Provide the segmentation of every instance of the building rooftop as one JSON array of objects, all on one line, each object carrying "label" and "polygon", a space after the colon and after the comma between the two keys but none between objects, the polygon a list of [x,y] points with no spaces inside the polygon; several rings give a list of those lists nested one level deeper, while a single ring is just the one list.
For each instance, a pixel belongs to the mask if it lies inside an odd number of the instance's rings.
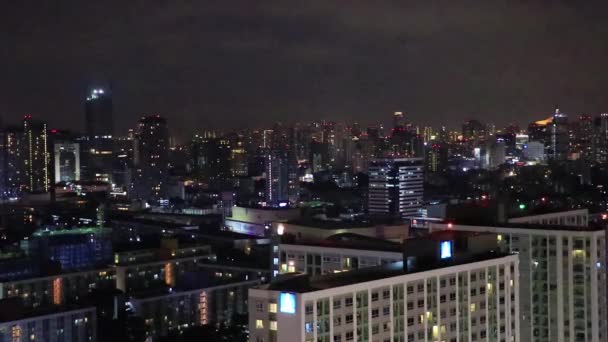
[{"label": "building rooftop", "polygon": [[342,234],[337,234],[320,241],[312,241],[304,240],[292,241],[288,238],[283,238],[281,243],[288,244],[337,248],[364,250],[369,250],[393,252],[403,252],[403,245],[400,243],[390,241],[361,235],[352,233],[340,233]]},{"label": "building rooftop", "polygon": [[8,322],[43,316],[74,311],[77,311],[94,309],[93,307],[71,306],[47,306],[35,308],[29,308],[25,306],[20,298],[9,298],[0,300],[0,323]]},{"label": "building rooftop", "polygon": [[444,260],[433,264],[418,268],[414,271],[410,272],[404,269],[404,265],[402,261],[375,267],[366,268],[350,271],[313,277],[309,275],[296,273],[288,274],[275,278],[272,283],[258,287],[256,288],[274,291],[280,291],[302,293],[318,291],[333,288],[367,282],[409,274],[418,273],[443,268],[505,257],[510,254],[494,252],[486,253],[448,261]]},{"label": "building rooftop", "polygon": [[287,221],[287,224],[297,225],[323,229],[338,229],[361,228],[369,228],[381,225],[406,225],[402,220],[398,219],[379,217],[375,218],[365,217],[355,220],[343,220],[339,219],[333,220],[326,220],[307,217]]},{"label": "building rooftop", "polygon": [[48,236],[74,235],[98,234],[102,234],[111,233],[111,228],[87,227],[83,227],[81,228],[66,229],[56,230],[39,230],[32,234],[37,237]]},{"label": "building rooftop", "polygon": [[514,223],[479,223],[474,220],[458,220],[458,222],[453,222],[449,220],[442,222],[434,222],[430,223],[430,228],[437,228],[437,226],[446,226],[446,229],[450,229],[450,223],[452,226],[463,226],[486,227],[498,228],[521,229],[527,229],[549,231],[578,231],[589,232],[602,231],[606,230],[606,227],[600,224],[593,224],[591,223],[587,226],[582,227],[576,226],[553,225],[547,224]]}]

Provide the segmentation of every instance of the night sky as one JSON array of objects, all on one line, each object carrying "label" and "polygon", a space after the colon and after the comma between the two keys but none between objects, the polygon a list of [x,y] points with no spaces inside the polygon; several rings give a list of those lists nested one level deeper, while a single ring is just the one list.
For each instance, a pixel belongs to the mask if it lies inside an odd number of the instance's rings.
[{"label": "night sky", "polygon": [[339,121],[370,123],[389,120],[393,110],[405,111],[413,123],[457,127],[465,119],[474,117],[500,125],[515,122],[525,125],[530,121],[548,116],[556,105],[572,116],[584,113],[597,114],[608,109],[608,1],[453,1],[251,1],[179,1],[91,1],[87,0],[31,1],[4,0],[0,8],[0,117],[4,123],[17,122],[25,112],[50,122],[52,127],[84,130],[84,98],[89,85],[112,85],[118,134],[126,132],[141,114],[160,114],[168,118],[172,132],[182,138],[195,130],[258,127],[277,121],[290,122],[328,118]]}]

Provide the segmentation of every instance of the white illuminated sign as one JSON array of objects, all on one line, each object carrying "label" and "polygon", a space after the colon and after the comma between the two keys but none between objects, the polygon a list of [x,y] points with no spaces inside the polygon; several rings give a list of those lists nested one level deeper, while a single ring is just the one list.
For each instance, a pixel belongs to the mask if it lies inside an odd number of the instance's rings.
[{"label": "white illuminated sign", "polygon": [[441,241],[440,246],[440,258],[442,259],[451,258],[452,256],[452,241]]},{"label": "white illuminated sign", "polygon": [[280,295],[279,301],[280,311],[282,313],[295,314],[296,312],[296,299],[295,294],[282,292]]}]

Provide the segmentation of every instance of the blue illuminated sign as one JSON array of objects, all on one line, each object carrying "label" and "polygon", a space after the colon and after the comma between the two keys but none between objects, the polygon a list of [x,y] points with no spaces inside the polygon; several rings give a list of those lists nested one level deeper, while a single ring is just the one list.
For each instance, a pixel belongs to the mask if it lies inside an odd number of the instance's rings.
[{"label": "blue illuminated sign", "polygon": [[441,241],[440,244],[440,258],[442,259],[451,258],[452,256],[452,241]]},{"label": "blue illuminated sign", "polygon": [[295,294],[282,292],[281,294],[280,292],[279,305],[279,309],[281,313],[295,314],[296,312],[296,298]]}]

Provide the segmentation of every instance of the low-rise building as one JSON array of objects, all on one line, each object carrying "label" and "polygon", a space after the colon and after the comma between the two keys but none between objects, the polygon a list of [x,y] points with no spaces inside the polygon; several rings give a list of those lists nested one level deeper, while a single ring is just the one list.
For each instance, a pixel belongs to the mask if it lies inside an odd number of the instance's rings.
[{"label": "low-rise building", "polygon": [[228,231],[262,237],[268,235],[268,229],[273,221],[281,221],[294,219],[300,216],[300,210],[296,208],[252,208],[233,206],[224,217],[224,225]]},{"label": "low-rise building", "polygon": [[153,338],[166,335],[173,330],[179,330],[194,326],[223,322],[230,322],[235,314],[247,314],[247,288],[260,284],[260,279],[236,282],[222,285],[213,285],[208,287],[184,291],[172,291],[166,294],[146,296],[132,296],[128,303],[134,315],[141,317],[145,322],[147,336]]},{"label": "low-rise building", "polygon": [[67,273],[50,276],[28,278],[19,280],[0,282],[0,299],[13,298],[21,298],[25,307],[38,307],[48,305],[61,305],[71,303],[80,300],[95,289],[111,289],[115,288],[116,282],[116,274],[114,268],[104,268],[95,270]]},{"label": "low-rise building", "polygon": [[38,311],[23,313],[17,313],[13,310],[7,311],[4,305],[0,304],[3,309],[0,320],[0,341],[24,342],[29,341],[62,342],[62,341],[85,342],[93,342],[97,341],[96,327],[96,309],[93,307],[60,311]]}]

